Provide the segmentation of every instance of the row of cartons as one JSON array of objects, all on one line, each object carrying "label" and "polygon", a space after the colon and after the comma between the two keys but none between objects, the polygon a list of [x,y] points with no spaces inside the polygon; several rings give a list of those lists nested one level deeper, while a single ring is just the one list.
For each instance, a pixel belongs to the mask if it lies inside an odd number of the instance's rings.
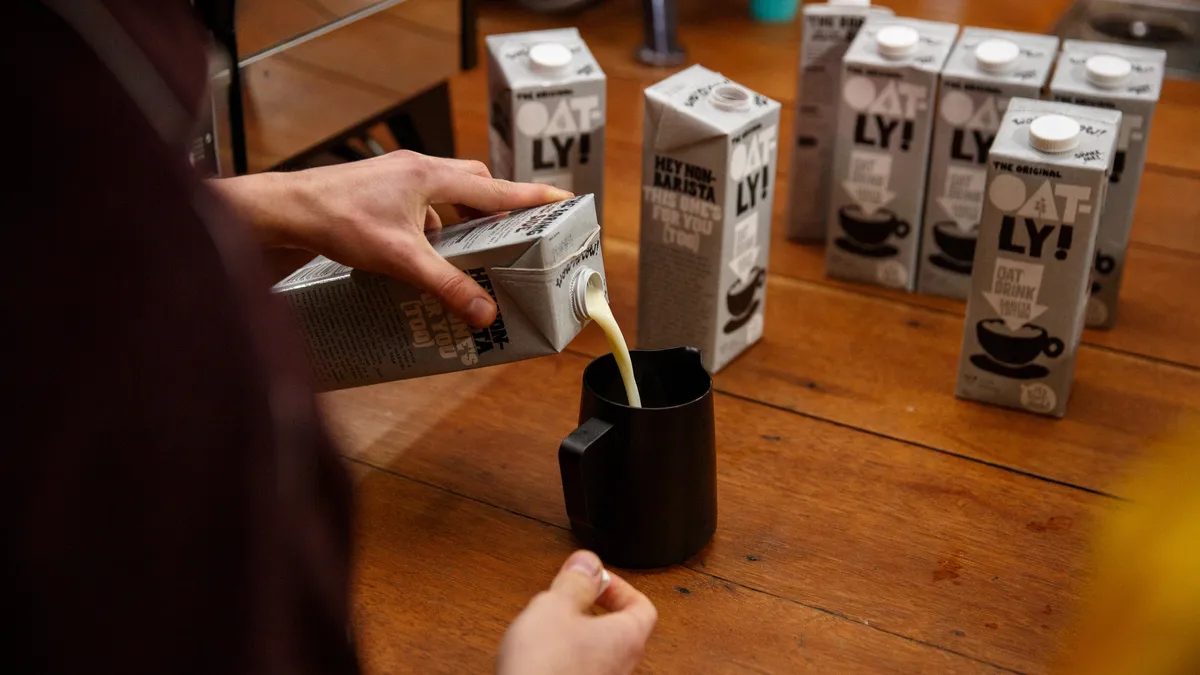
[{"label": "row of cartons", "polygon": [[[806,13],[806,39],[815,38],[802,55],[788,227],[791,238],[826,240],[826,271],[832,277],[968,300],[956,393],[963,397],[1056,416],[1064,415],[1073,377],[1075,355],[1085,326],[1112,327],[1152,114],[1161,89],[1166,55],[1161,51],[1066,40],[1060,54],[1056,37],[972,28],[960,30],[956,25],[897,18],[867,7],[815,6]],[[832,135],[827,115],[836,107]]]},{"label": "row of cartons", "polygon": [[966,27],[962,33],[952,24],[893,18],[888,9],[839,4],[807,6],[791,176],[788,233],[793,240],[827,240],[827,271],[834,277],[965,299],[970,288],[978,228],[983,204],[988,152],[1009,99],[1043,98],[1121,111],[1124,117],[1108,196],[1103,205],[1087,325],[1110,328],[1115,322],[1117,299],[1151,119],[1161,89],[1165,56],[1163,51],[1067,40],[1060,54],[1056,37]]}]

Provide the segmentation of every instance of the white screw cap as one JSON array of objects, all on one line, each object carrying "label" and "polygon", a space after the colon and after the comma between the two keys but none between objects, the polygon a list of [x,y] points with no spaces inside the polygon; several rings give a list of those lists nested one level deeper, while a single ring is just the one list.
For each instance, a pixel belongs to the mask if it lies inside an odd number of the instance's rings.
[{"label": "white screw cap", "polygon": [[1088,58],[1085,64],[1087,80],[1098,87],[1105,88],[1119,87],[1130,75],[1132,71],[1132,63],[1124,58],[1112,55],[1098,55]]},{"label": "white screw cap", "polygon": [[856,7],[866,7],[870,6],[870,0],[828,0],[827,4],[833,6]]},{"label": "white screw cap", "polygon": [[891,25],[880,29],[876,35],[876,40],[879,52],[883,57],[891,59],[900,59],[912,54],[916,49],[919,39],[919,34],[913,27],[901,25]]},{"label": "white screw cap", "polygon": [[1030,137],[1030,144],[1037,150],[1048,153],[1059,153],[1071,150],[1078,146],[1081,135],[1081,125],[1073,119],[1062,115],[1051,114],[1039,117],[1032,122],[1029,129]]},{"label": "white screw cap", "polygon": [[974,54],[978,67],[982,70],[989,73],[1001,73],[1007,71],[1016,63],[1020,53],[1019,45],[1009,40],[1003,39],[988,39],[977,45]]},{"label": "white screw cap", "polygon": [[568,74],[573,56],[570,49],[561,43],[542,43],[530,47],[529,56],[532,70],[542,75],[553,77],[561,77]]}]

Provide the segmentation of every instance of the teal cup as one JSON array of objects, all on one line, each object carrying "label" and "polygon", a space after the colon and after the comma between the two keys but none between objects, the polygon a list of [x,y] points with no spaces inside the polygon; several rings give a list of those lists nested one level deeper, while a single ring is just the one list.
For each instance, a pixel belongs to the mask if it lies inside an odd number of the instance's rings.
[{"label": "teal cup", "polygon": [[799,3],[798,0],[750,0],[750,12],[753,19],[761,22],[776,23],[791,22],[795,17]]}]

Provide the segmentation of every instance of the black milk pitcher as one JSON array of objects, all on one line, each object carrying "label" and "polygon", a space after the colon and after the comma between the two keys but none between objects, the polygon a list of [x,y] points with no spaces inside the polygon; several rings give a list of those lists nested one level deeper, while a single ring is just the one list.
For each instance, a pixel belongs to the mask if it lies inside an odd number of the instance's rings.
[{"label": "black milk pitcher", "polygon": [[559,449],[559,462],[567,511],[574,534],[582,544],[596,552],[607,564],[627,568],[652,568],[682,563],[704,547],[715,532],[717,516],[715,437],[712,378],[702,365],[699,349],[685,347],[661,350],[632,350],[630,356],[644,407],[630,408],[613,354],[594,359],[583,374],[579,427],[564,439]]}]

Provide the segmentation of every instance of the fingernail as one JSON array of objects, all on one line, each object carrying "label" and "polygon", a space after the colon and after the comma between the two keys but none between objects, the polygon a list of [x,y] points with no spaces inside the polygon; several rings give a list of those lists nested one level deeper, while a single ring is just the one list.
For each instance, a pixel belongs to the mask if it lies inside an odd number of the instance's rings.
[{"label": "fingernail", "polygon": [[602,595],[611,583],[611,576],[606,569],[601,569],[601,579],[600,588],[597,596]]},{"label": "fingernail", "polygon": [[595,554],[588,551],[577,551],[572,554],[564,565],[564,569],[578,571],[590,577],[594,577],[603,571],[601,562]]},{"label": "fingernail", "polygon": [[573,198],[575,195],[571,192],[557,188],[550,188],[551,195],[554,200],[560,201]]},{"label": "fingernail", "polygon": [[491,302],[482,298],[475,298],[468,304],[467,311],[467,318],[475,327],[485,327],[491,324],[494,318],[494,307]]}]

